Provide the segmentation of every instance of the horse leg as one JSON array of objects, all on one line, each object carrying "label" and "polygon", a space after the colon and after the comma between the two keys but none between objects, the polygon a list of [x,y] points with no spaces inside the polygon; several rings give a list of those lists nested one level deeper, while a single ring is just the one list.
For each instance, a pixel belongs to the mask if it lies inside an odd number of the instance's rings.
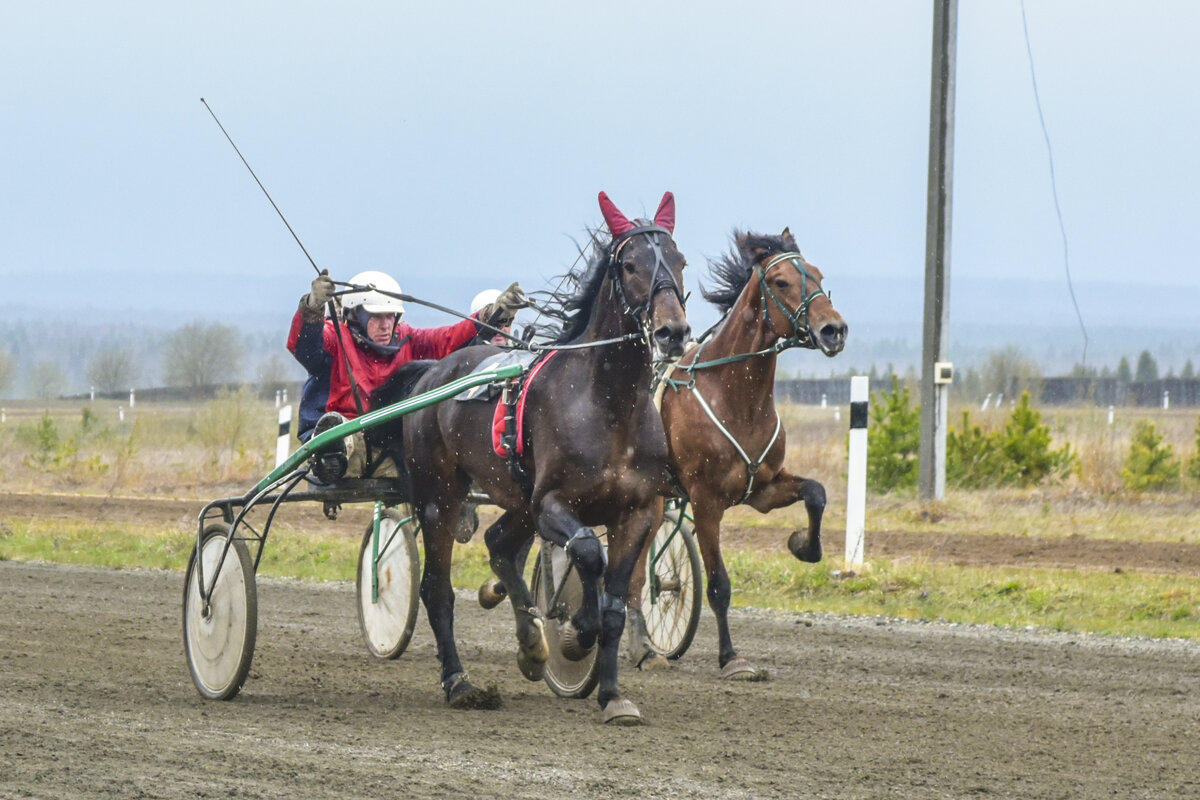
[{"label": "horse leg", "polygon": [[452,514],[439,513],[447,510],[446,505],[435,511],[435,504],[427,504],[421,513],[425,560],[420,592],[437,644],[437,656],[442,666],[441,683],[447,703],[454,708],[499,708],[500,697],[494,689],[485,691],[470,683],[460,661],[454,635],[454,591],[450,580],[451,554],[454,542],[452,520],[455,524],[458,519],[458,503],[453,503]]},{"label": "horse leg", "polygon": [[[509,596],[505,583],[495,576],[486,580],[480,587],[478,591],[478,601],[482,608],[489,611]],[[532,546],[534,537],[531,535],[527,541],[520,547],[515,558],[515,562],[518,574],[523,574],[530,550]]]},{"label": "horse leg", "polygon": [[772,480],[759,488],[747,499],[747,504],[764,514],[773,509],[790,505],[802,499],[805,504],[809,522],[807,529],[794,531],[788,539],[787,547],[797,559],[811,563],[819,562],[823,556],[820,536],[823,513],[826,503],[826,496],[824,486],[815,480],[792,475],[782,468]]},{"label": "horse leg", "polygon": [[536,529],[543,537],[564,549],[578,572],[583,591],[582,603],[578,611],[560,629],[563,655],[572,660],[580,660],[591,650],[600,632],[600,616],[599,595],[606,559],[604,548],[594,531],[582,523],[562,500],[557,491],[551,491],[541,498],[534,516]]},{"label": "horse leg", "polygon": [[633,574],[650,533],[662,521],[662,500],[658,499],[648,508],[638,509],[622,514],[615,524],[610,526],[610,541],[609,560],[605,575],[605,591],[600,600],[601,613],[598,701],[603,713],[604,722],[624,725],[639,724],[642,718],[635,704],[621,695],[618,680],[619,647],[626,621],[626,607],[623,598],[628,595]]},{"label": "horse leg", "polygon": [[505,593],[511,596],[519,647],[517,660],[521,673],[532,682],[542,679],[545,663],[549,656],[549,646],[544,633],[544,620],[534,605],[532,597],[522,575],[525,560],[535,532],[527,511],[518,513],[508,511],[485,532],[485,541],[488,547],[491,567]]},{"label": "horse leg", "polygon": [[647,536],[647,543],[639,555],[631,577],[628,591],[626,595],[627,613],[627,651],[630,662],[640,669],[647,670],[670,668],[670,662],[651,647],[642,609],[642,594],[647,575],[647,563],[649,555],[649,542],[651,537]]}]

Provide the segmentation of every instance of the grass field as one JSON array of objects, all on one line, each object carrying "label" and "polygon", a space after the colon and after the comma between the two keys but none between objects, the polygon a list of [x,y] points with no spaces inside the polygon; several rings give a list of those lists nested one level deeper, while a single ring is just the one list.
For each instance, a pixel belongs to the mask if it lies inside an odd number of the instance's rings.
[{"label": "grass field", "polygon": [[[870,560],[868,568],[851,574],[833,552],[819,566],[801,565],[781,550],[751,545],[726,551],[736,605],[803,611],[874,615],[1118,634],[1200,639],[1200,578],[1189,575],[1073,568],[1027,568],[1017,564],[965,568],[918,558]],[[0,432],[0,486],[9,491],[64,491],[205,497],[240,493],[270,469],[274,454],[275,409],[246,395],[234,395],[201,404],[142,405],[118,420],[117,403],[94,403],[85,414],[79,406],[7,408]],[[925,506],[903,494],[869,495],[867,530],[911,531],[976,537],[1007,536],[1200,544],[1200,486],[1186,480],[1173,492],[1140,494],[1125,490],[1118,474],[1138,419],[1153,419],[1182,462],[1195,454],[1196,411],[1119,410],[1109,427],[1106,408],[1044,411],[1057,443],[1070,442],[1079,457],[1080,469],[1063,483],[1026,490],[953,491],[941,502]],[[0,519],[0,558],[182,570],[195,536],[189,528],[10,516]],[[844,529],[846,413],[793,405],[781,410],[789,437],[789,467],[824,482],[830,497],[826,530]],[[358,540],[306,530],[289,530],[269,543],[261,567],[262,573],[311,580],[347,580],[355,574]],[[729,512],[726,522],[747,529],[790,529],[803,524],[803,511],[784,509],[765,517],[743,507]],[[478,542],[456,548],[455,584],[472,589],[489,574],[484,550]],[[974,423],[1002,425],[1005,413],[973,415]]]}]

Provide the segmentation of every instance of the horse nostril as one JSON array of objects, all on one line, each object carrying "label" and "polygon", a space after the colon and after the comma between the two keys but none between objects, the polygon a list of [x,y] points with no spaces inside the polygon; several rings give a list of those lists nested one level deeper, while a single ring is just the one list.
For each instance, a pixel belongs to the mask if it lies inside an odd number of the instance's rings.
[{"label": "horse nostril", "polygon": [[685,341],[690,334],[690,326],[686,324],[680,325],[663,325],[654,332],[654,337],[657,342],[661,344],[666,344],[677,343]]},{"label": "horse nostril", "polygon": [[822,326],[820,334],[823,340],[830,342],[836,342],[844,340],[846,332],[846,326],[843,324],[831,324],[833,323]]}]

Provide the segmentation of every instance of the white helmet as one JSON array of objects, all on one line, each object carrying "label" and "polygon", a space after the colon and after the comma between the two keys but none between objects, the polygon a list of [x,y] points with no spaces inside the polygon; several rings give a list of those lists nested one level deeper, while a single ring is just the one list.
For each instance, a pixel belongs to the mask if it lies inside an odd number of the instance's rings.
[{"label": "white helmet", "polygon": [[[350,310],[361,306],[368,314],[386,314],[390,313],[399,315],[404,313],[404,306],[400,299],[383,294],[379,291],[350,292],[342,297],[343,309]],[[401,293],[400,285],[390,276],[380,271],[364,271],[351,278],[349,284],[361,286],[371,286],[376,289],[397,294]]]},{"label": "white helmet", "polygon": [[493,303],[497,300],[501,293],[498,289],[487,289],[478,293],[471,302],[469,313],[474,314],[488,305]]}]

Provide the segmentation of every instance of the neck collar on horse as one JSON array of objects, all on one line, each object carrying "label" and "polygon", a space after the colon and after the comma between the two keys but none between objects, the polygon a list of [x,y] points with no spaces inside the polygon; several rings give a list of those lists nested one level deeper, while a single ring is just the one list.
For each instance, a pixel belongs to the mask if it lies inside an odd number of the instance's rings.
[{"label": "neck collar on horse", "polygon": [[[772,330],[769,315],[768,298],[791,323],[792,331],[783,341],[787,343],[782,349],[793,346],[798,346],[810,349],[818,348],[813,338],[809,318],[809,306],[815,298],[826,294],[808,270],[802,255],[797,251],[790,251],[775,255],[766,262],[758,265],[757,272],[762,293],[761,302],[763,324],[768,330]],[[766,273],[775,266],[786,261],[800,274],[802,301],[796,309],[790,311],[771,288],[766,279]],[[809,292],[810,280],[814,288]]]}]

